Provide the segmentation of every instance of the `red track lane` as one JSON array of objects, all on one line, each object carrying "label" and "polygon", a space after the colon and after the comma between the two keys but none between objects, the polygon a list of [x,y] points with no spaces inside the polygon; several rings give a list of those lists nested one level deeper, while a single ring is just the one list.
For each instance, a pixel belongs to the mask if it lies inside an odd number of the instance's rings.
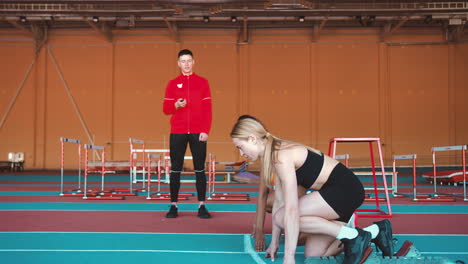
[{"label": "red track lane", "polygon": [[[91,201],[84,200],[80,197],[60,197],[57,191],[57,196],[5,196],[0,196],[0,202],[21,202],[25,203],[36,202],[68,202],[72,203],[76,202],[99,203],[165,203],[169,204],[169,201],[146,200],[146,195],[142,196],[126,197],[125,200],[113,201],[107,200],[103,201],[99,201],[95,200]],[[257,200],[257,197],[250,197],[250,201],[222,201],[216,202],[207,200],[207,203],[211,203],[236,204],[256,204]],[[179,203],[198,203],[195,195],[194,196],[185,201],[180,199]]]},{"label": "red track lane", "polygon": [[[0,232],[134,232],[167,233],[228,233],[245,234],[251,232],[254,213],[234,213],[212,212],[213,218],[209,219],[201,219],[196,216],[196,212],[179,212],[179,217],[175,219],[165,219],[165,212],[100,212],[52,211],[0,211],[0,217],[2,221]],[[394,233],[399,234],[468,234],[468,228],[463,224],[468,222],[468,214],[395,214],[391,220]],[[360,218],[358,226],[366,226],[380,219],[376,218]],[[266,223],[266,232],[271,233],[271,220],[269,214]]]}]

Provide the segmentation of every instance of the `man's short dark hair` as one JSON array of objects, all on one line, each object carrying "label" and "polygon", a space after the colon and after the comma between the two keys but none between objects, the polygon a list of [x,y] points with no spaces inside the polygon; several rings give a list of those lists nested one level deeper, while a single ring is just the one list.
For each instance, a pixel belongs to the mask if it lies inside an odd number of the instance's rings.
[{"label": "man's short dark hair", "polygon": [[179,58],[184,55],[190,55],[193,59],[193,54],[190,50],[186,49],[182,49],[184,50],[180,50],[178,54],[178,58]]}]

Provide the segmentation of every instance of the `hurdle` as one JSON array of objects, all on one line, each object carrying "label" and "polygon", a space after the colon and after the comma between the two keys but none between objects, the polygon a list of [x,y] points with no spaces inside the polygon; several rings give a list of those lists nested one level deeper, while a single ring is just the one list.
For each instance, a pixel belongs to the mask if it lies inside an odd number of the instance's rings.
[{"label": "hurdle", "polygon": [[[129,164],[130,182],[130,187],[129,192],[133,194],[133,183],[137,183],[137,177],[139,172],[140,174],[141,172],[143,185],[141,190],[143,190],[144,192],[145,186],[145,181],[143,180],[145,176],[145,142],[142,140],[135,139],[133,138],[129,138],[130,152]],[[134,148],[134,144],[138,144],[141,145],[142,149],[137,149],[141,150],[142,156],[142,163],[140,169],[138,166],[138,155],[139,151],[138,151]]]},{"label": "hurdle", "polygon": [[428,195],[417,195],[417,188],[416,163],[417,155],[415,154],[408,154],[406,155],[394,155],[393,158],[393,174],[392,178],[393,194],[394,197],[408,197],[409,195],[403,193],[399,193],[398,190],[398,179],[396,167],[396,161],[399,160],[412,160],[412,177],[413,179],[412,183],[413,187],[413,201],[417,201],[419,197],[420,198],[427,198],[430,196]]},{"label": "hurdle", "polygon": [[208,174],[208,197],[207,199],[211,201],[249,201],[250,199],[249,195],[247,194],[243,194],[221,193],[217,193],[215,192],[216,170],[216,159],[215,155],[210,153],[209,155]]},{"label": "hurdle", "polygon": [[[147,200],[170,200],[170,193],[162,193],[161,190],[161,167],[162,169],[161,155],[148,153],[147,166],[146,170],[147,172],[147,180],[148,184],[147,185]],[[151,193],[151,172],[156,172],[156,173],[158,177],[157,183],[158,185],[157,192],[153,193]],[[193,194],[189,193],[179,193],[178,198],[178,199],[187,200]],[[151,164],[153,159],[157,159],[157,163],[155,171],[150,168],[152,168]]]},{"label": "hurdle", "polygon": [[337,156],[333,157],[337,160],[343,160],[345,161],[345,165],[348,169],[349,167],[349,159],[350,155],[348,154],[343,154],[339,155],[335,155]]},{"label": "hurdle", "polygon": [[[376,218],[381,217],[388,218],[392,217],[392,214],[386,179],[386,176],[381,147],[381,143],[380,138],[376,137],[360,138],[347,138],[335,137],[330,140],[329,143],[328,155],[335,159],[336,154],[337,142],[348,143],[369,143],[371,165],[372,169],[373,183],[375,199],[371,199],[375,202],[375,209],[357,209],[356,212],[366,212],[362,214],[356,214],[360,217],[367,217]],[[378,147],[379,157],[384,188],[386,202],[388,213],[380,209],[380,202],[378,198],[378,192],[376,172],[375,166],[375,162],[373,150],[373,143],[376,143]],[[369,213],[371,212],[375,212],[375,214]]]},{"label": "hurdle", "polygon": [[[104,189],[105,164],[105,148],[102,146],[98,146],[94,145],[84,144],[85,152],[85,157],[84,180],[84,187],[85,193],[84,191],[83,199],[88,200],[122,200],[125,198],[122,196],[117,196],[107,195],[107,193]],[[101,151],[101,191],[98,192],[92,196],[88,196],[87,194],[88,172],[88,149],[99,150]]]},{"label": "hurdle", "polygon": [[[60,192],[59,196],[67,197],[80,196],[81,191],[82,193],[81,186],[81,162],[82,158],[81,151],[81,142],[80,140],[68,138],[60,137],[61,149],[61,175]],[[64,148],[65,143],[70,143],[77,144],[78,148],[78,184],[77,189],[72,190],[71,193],[64,193],[64,158],[65,154]]]},{"label": "hurdle", "polygon": [[461,151],[462,157],[462,161],[463,183],[463,199],[464,201],[468,201],[467,197],[466,188],[466,155],[467,145],[459,145],[457,146],[433,147],[432,146],[433,173],[434,193],[434,197],[451,196],[450,194],[441,194],[437,192],[437,179],[436,158],[436,152],[447,151]]}]

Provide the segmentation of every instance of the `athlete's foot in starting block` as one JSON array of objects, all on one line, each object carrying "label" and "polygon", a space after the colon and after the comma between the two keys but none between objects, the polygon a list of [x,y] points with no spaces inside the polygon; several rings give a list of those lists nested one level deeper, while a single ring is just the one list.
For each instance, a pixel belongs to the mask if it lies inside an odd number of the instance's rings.
[{"label": "athlete's foot in starting block", "polygon": [[387,219],[374,223],[379,227],[379,232],[376,238],[371,240],[377,247],[377,248],[381,250],[383,256],[393,256],[394,250],[393,242],[392,227],[390,221]]},{"label": "athlete's foot in starting block", "polygon": [[345,258],[344,256],[343,264],[359,264],[363,263],[363,260],[366,255],[368,256],[370,253],[368,249],[371,241],[371,233],[370,233],[359,228],[355,228],[358,232],[358,236],[352,239],[341,239],[344,245],[344,252]]},{"label": "athlete's foot in starting block", "polygon": [[[363,256],[359,262],[361,264],[455,264],[460,262],[452,261],[442,257],[426,256],[422,256],[420,252],[414,247],[413,243],[409,241],[405,241],[399,250],[391,257],[382,257],[382,255],[378,254],[372,252],[372,248],[368,247],[364,252]],[[344,263],[344,254],[334,257],[310,257],[305,260],[304,264],[340,264]]]}]

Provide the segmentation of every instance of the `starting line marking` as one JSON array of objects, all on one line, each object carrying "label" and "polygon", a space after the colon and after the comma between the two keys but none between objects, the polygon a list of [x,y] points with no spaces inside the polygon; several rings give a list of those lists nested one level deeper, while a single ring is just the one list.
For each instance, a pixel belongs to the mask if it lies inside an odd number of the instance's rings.
[{"label": "starting line marking", "polygon": [[191,254],[195,253],[204,254],[245,254],[246,252],[219,251],[194,251],[172,250],[132,250],[118,249],[112,250],[104,249],[100,249],[94,250],[88,249],[0,249],[0,252],[88,252],[92,253],[101,252],[126,252],[149,253],[186,253]]},{"label": "starting line marking", "polygon": [[250,238],[250,235],[246,234],[244,234],[244,251],[250,255],[254,261],[258,264],[266,264],[260,257],[252,246]]}]

